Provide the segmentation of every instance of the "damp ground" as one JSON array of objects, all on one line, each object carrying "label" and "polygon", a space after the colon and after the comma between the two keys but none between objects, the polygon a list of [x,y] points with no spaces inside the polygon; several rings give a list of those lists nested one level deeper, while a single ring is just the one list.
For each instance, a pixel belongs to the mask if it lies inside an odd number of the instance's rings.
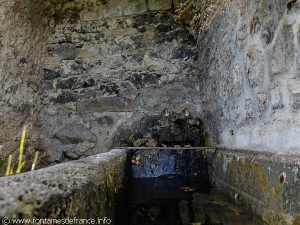
[{"label": "damp ground", "polygon": [[130,179],[126,184],[117,202],[116,225],[187,225],[191,224],[196,225],[264,225],[261,219],[247,210],[246,208],[213,189],[207,180],[202,180],[198,178],[184,177],[174,177],[167,176],[156,178],[148,178]]}]

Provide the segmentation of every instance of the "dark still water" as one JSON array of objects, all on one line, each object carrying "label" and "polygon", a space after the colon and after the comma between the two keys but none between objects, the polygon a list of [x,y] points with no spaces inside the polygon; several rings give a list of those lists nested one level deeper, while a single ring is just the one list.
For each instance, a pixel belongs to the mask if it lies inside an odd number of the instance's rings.
[{"label": "dark still water", "polygon": [[116,219],[117,225],[207,225],[261,225],[265,224],[258,217],[253,215],[243,207],[235,203],[213,189],[211,189],[209,182],[198,178],[182,177],[161,177],[159,178],[131,179],[127,184],[127,186],[123,191],[117,203],[117,212]]}]

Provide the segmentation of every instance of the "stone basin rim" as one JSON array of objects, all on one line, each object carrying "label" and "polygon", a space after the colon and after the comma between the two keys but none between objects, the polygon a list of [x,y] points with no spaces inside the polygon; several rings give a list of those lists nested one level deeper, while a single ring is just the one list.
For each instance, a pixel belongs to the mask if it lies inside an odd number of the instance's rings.
[{"label": "stone basin rim", "polygon": [[114,147],[114,149],[118,149],[131,150],[162,150],[208,150],[215,149],[218,147],[214,146],[211,146],[207,147]]}]

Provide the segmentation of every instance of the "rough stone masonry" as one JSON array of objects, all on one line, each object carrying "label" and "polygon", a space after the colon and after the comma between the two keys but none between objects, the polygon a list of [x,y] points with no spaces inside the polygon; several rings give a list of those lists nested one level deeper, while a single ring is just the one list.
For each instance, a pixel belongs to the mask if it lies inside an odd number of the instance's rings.
[{"label": "rough stone masonry", "polygon": [[199,81],[196,70],[196,40],[190,31],[187,21],[175,21],[174,12],[180,1],[150,1],[142,0],[132,1],[122,0],[100,1],[96,0],[30,1],[16,1],[1,4],[3,25],[3,48],[8,49],[2,53],[3,68],[1,74],[2,93],[1,98],[1,126],[0,135],[1,162],[6,161],[8,154],[12,152],[17,158],[17,150],[22,126],[26,124],[30,127],[26,149],[30,153],[24,157],[29,161],[36,150],[43,151],[43,161],[50,163],[73,159],[109,150],[112,146],[123,145],[148,146],[183,144],[198,145],[201,141],[202,123],[200,116]]},{"label": "rough stone masonry", "polygon": [[162,146],[186,145],[199,146],[207,142],[202,127],[202,120],[209,135],[210,143],[230,148],[282,151],[296,151],[299,147],[299,98],[300,88],[298,76],[299,26],[299,2],[287,0],[266,1],[260,0],[229,1],[220,15],[216,16],[208,30],[192,35],[188,20],[175,20],[174,15],[180,1],[174,0],[112,0],[108,1],[92,0],[80,0],[26,1],[1,1],[1,69],[0,82],[1,88],[0,105],[1,121],[0,140],[0,162],[5,162],[10,152],[16,157],[21,128],[25,124],[30,126],[25,159],[30,160],[35,150],[43,151],[43,161],[50,163],[72,160],[88,155],[106,151],[113,146]]},{"label": "rough stone masonry", "polygon": [[196,68],[196,40],[189,30],[189,23],[185,21],[175,21],[174,9],[179,3],[170,1],[109,1],[91,9],[84,9],[77,12],[78,14],[57,20],[47,41],[47,52],[43,72],[43,96],[42,107],[39,117],[41,124],[41,135],[42,147],[50,155],[49,162],[59,162],[64,160],[73,159],[109,150],[113,146],[155,146],[180,144],[199,145],[201,141],[202,123],[200,117],[199,79]]}]

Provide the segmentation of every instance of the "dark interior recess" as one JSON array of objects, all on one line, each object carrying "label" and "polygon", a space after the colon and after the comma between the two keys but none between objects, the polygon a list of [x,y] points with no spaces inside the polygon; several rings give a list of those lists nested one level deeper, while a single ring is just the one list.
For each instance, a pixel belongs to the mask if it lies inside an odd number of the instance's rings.
[{"label": "dark interior recess", "polygon": [[163,149],[154,150],[138,149],[132,149],[128,154],[127,165],[123,189],[117,197],[116,204],[116,216],[115,221],[117,225],[187,225],[191,224],[212,225],[231,225],[235,224],[246,225],[263,225],[262,220],[248,211],[244,206],[238,204],[216,190],[209,179],[209,161],[206,157],[205,151],[201,150]]}]

